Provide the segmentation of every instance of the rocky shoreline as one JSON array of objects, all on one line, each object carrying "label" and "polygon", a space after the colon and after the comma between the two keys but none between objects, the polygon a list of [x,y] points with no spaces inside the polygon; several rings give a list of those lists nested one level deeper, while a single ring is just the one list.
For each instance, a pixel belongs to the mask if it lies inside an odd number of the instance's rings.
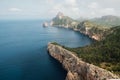
[{"label": "rocky shoreline", "polygon": [[118,79],[119,77],[110,72],[106,70],[93,65],[85,62],[81,60],[81,59],[74,55],[74,53],[69,51],[65,49],[59,45],[51,44],[53,43],[48,43],[48,48],[47,48],[49,53],[53,58],[57,60],[63,65],[64,69],[68,72],[66,78],[66,80],[103,80],[114,79]]}]

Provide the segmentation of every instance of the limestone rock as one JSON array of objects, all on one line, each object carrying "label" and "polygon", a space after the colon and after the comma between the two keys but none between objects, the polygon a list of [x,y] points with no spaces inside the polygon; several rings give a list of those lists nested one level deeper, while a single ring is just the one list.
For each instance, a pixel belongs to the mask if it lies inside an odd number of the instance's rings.
[{"label": "limestone rock", "polygon": [[50,55],[61,63],[66,71],[68,71],[66,78],[66,80],[102,80],[111,79],[115,79],[119,78],[119,77],[110,72],[106,70],[93,65],[85,62],[80,59],[71,52],[61,47],[61,46],[50,43],[48,45],[48,50]]}]

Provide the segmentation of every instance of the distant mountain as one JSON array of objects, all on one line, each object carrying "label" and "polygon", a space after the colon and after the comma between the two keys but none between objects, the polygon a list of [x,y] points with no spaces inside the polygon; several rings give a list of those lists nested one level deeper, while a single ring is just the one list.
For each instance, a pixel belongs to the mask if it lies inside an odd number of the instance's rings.
[{"label": "distant mountain", "polygon": [[57,16],[53,18],[50,23],[52,27],[53,26],[56,26],[70,28],[71,26],[71,28],[79,23],[75,20],[69,17],[64,15],[64,14],[60,12],[56,15]]},{"label": "distant mountain", "polygon": [[104,39],[107,34],[107,30],[108,30],[111,28],[107,26],[109,25],[104,25],[97,23],[104,20],[109,23],[109,19],[113,20],[112,16],[110,19],[110,17],[106,17],[98,18],[90,20],[86,20],[84,19],[83,21],[83,19],[79,21],[77,21],[69,17],[64,15],[64,14],[60,12],[50,21],[50,25],[53,26],[62,27],[66,28],[70,28],[76,31],[79,31],[84,34],[90,36],[88,37],[92,38],[96,40],[100,40]]},{"label": "distant mountain", "polygon": [[116,16],[108,15],[107,16],[103,16],[99,18],[94,18],[89,21],[92,21],[98,24],[107,26],[111,26],[111,27],[120,25],[120,17]]},{"label": "distant mountain", "polygon": [[47,25],[59,27],[70,28],[76,31],[79,31],[84,34],[89,36],[89,37],[99,41],[104,39],[106,36],[107,35],[109,34],[108,31],[110,28],[115,26],[120,25],[120,17],[110,15],[104,16],[100,17],[102,18],[97,18],[85,20],[82,19],[78,21],[71,18],[67,16],[66,16],[61,12],[59,12],[50,22],[46,23],[44,23],[45,27],[46,25],[49,26]]},{"label": "distant mountain", "polygon": [[86,20],[90,20],[88,18],[80,17],[76,19],[77,21],[81,22]]}]

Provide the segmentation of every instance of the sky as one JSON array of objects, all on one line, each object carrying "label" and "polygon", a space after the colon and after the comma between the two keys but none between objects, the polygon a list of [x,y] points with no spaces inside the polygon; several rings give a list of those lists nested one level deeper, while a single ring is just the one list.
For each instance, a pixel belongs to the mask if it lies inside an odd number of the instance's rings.
[{"label": "sky", "polygon": [[86,18],[84,17],[89,18],[98,17],[106,15],[113,15],[120,16],[120,0],[0,0],[0,19],[48,19],[52,18],[59,12],[61,12],[68,16],[69,16],[75,19],[81,17]]}]

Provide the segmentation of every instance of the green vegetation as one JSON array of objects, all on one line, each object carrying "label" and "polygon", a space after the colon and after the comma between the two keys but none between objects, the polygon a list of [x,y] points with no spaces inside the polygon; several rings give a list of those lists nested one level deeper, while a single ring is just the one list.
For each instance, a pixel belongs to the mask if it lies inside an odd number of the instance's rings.
[{"label": "green vegetation", "polygon": [[91,28],[96,27],[94,28],[104,29],[108,29],[110,27],[106,26],[105,26],[97,24],[94,22],[87,20],[86,21],[80,22],[77,27],[77,29],[81,28],[81,26]]},{"label": "green vegetation", "polygon": [[116,16],[108,15],[107,16],[103,16],[100,18],[96,18],[89,20],[92,21],[100,25],[102,25],[112,27],[120,25],[120,17]]},{"label": "green vegetation", "polygon": [[75,25],[76,27],[79,22],[78,21],[71,18],[67,16],[63,16],[65,15],[62,13],[58,13],[56,17],[52,19],[53,24],[51,25],[56,26],[65,27],[65,26],[70,28],[74,28]]},{"label": "green vegetation", "polygon": [[93,64],[108,70],[113,71],[113,72],[119,74],[120,76],[120,26],[118,26],[113,28],[112,28],[109,30],[111,34],[108,35],[105,40],[103,40],[99,42],[94,42],[93,44],[83,47],[76,48],[72,48],[64,47],[67,49],[76,53],[77,53],[77,56],[81,58],[85,61]]},{"label": "green vegetation", "polygon": [[[70,48],[63,46],[62,47],[74,52],[77,53],[76,55],[81,58],[85,61],[92,64],[96,65],[100,67],[108,70],[120,75],[120,26],[114,27],[112,26],[120,25],[120,18],[115,16],[110,16],[111,15],[107,16],[104,16],[100,18],[96,18],[88,21],[88,20],[80,22],[78,22],[66,16],[63,16],[62,19],[61,19],[57,17],[56,16],[53,20],[54,24],[52,25],[59,25],[63,26],[62,25],[66,26],[67,25],[72,26],[68,28],[71,28],[76,29],[84,33],[88,32],[87,33],[91,36],[94,36],[99,37],[101,41],[97,41],[90,45],[84,47],[74,48]],[[71,25],[71,23],[74,23],[72,22],[76,22],[76,24]],[[54,42],[53,44],[58,45],[60,45]]]},{"label": "green vegetation", "polygon": [[74,20],[66,16],[65,16],[61,19],[57,18],[57,17],[53,19],[54,23],[54,25],[64,25],[62,24],[66,25],[72,23]]},{"label": "green vegetation", "polygon": [[52,42],[51,44],[57,45],[62,46],[56,42]]},{"label": "green vegetation", "polygon": [[77,25],[77,29],[82,32],[85,33],[87,32],[88,35],[92,37],[93,36],[95,36],[99,37],[100,40],[106,38],[104,37],[110,33],[108,32],[110,28],[111,27],[103,26],[99,25],[90,21],[84,21],[82,22]]},{"label": "green vegetation", "polygon": [[[52,19],[53,23],[53,26],[59,26],[57,25],[62,26],[68,26],[68,24],[70,28],[75,28],[80,29],[78,28],[82,25],[85,25],[85,27],[96,27],[101,29],[108,28],[109,28],[120,25],[120,17],[116,16],[108,15],[100,17],[100,18],[86,19],[81,18],[80,20],[75,20],[67,16],[64,16],[64,14],[60,12],[59,12],[56,17]],[[80,23],[79,25],[77,24]]]},{"label": "green vegetation", "polygon": [[65,48],[66,48],[66,47],[56,42],[52,42],[51,44],[57,45],[62,47]]}]

